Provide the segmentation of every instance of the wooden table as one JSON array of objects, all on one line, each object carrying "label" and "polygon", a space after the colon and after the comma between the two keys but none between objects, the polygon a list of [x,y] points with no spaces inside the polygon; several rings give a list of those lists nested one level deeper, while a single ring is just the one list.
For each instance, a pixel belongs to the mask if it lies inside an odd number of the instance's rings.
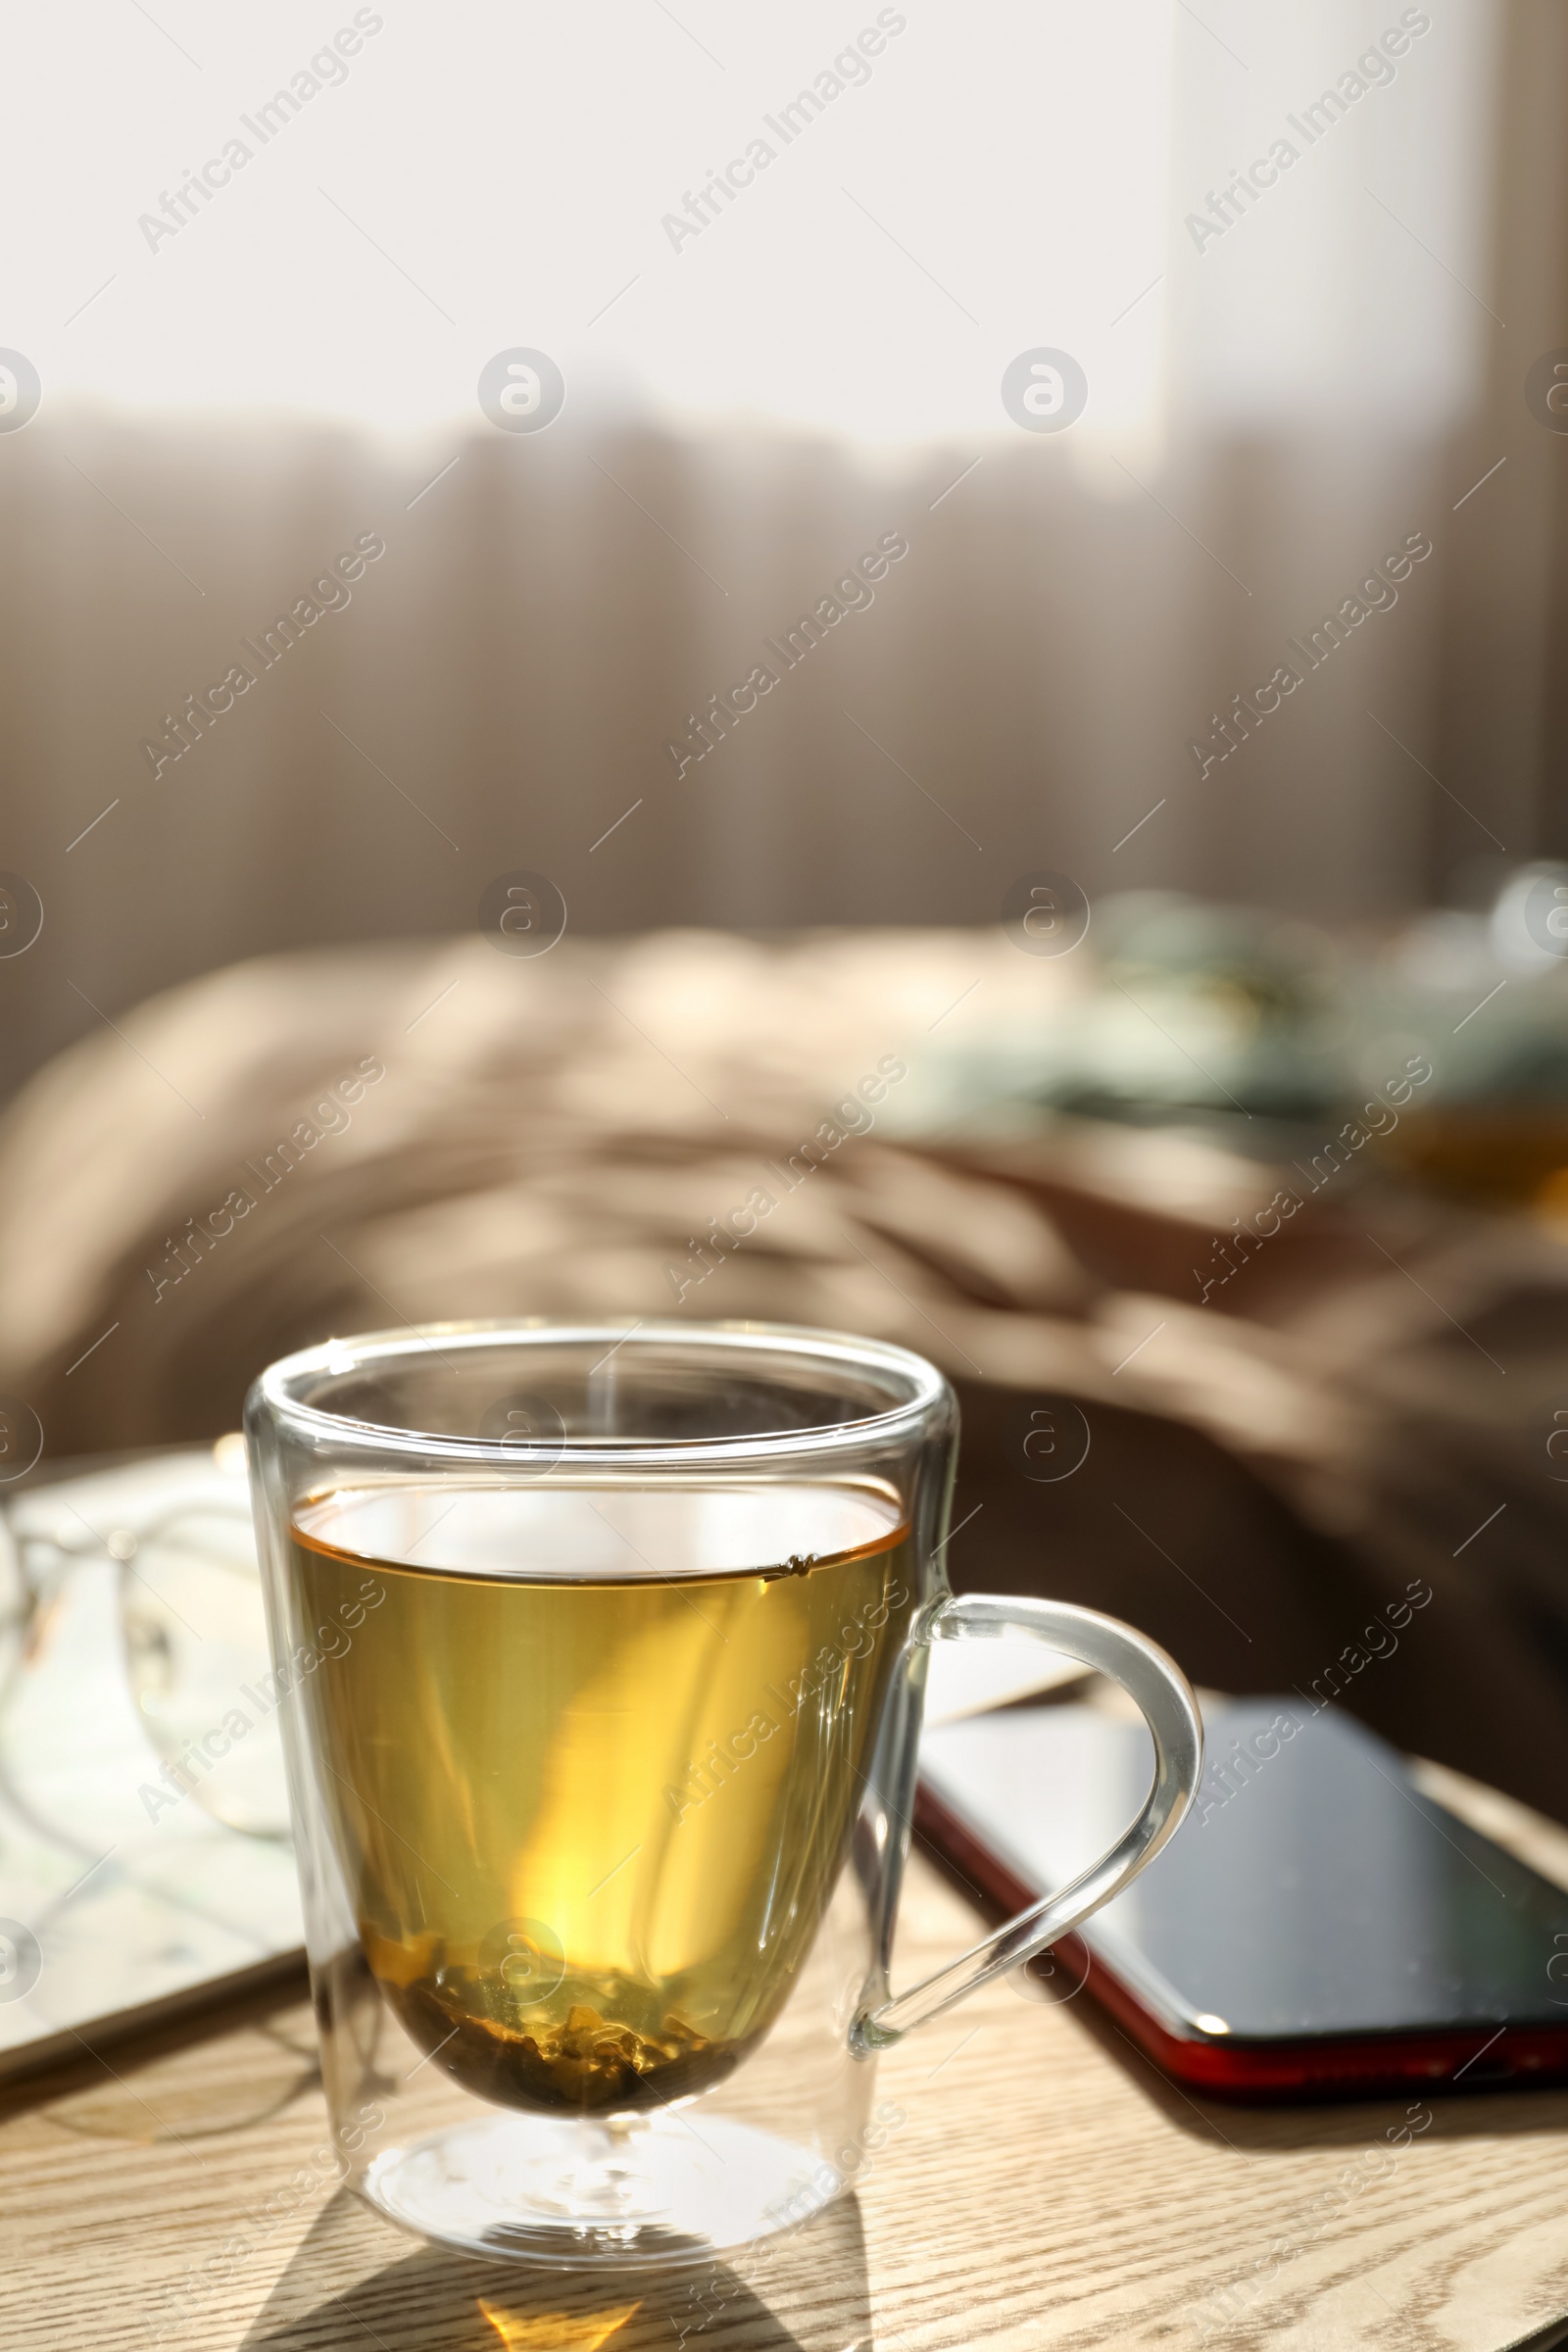
[{"label": "wooden table", "polygon": [[[667,2352],[990,2348],[1270,2346],[1324,2352],[1377,2345],[1414,2352],[1484,2352],[1559,2340],[1552,2323],[1568,2312],[1568,2092],[1435,2100],[1402,2141],[1407,2103],[1259,2112],[1196,2101],[1168,2086],[1085,1998],[1054,2006],[1001,1984],[884,2059],[879,2090],[906,2111],[851,2200],[735,2265],[615,2284],[465,2263],[398,2234],[312,2167],[325,2127],[309,2007],[292,1996],[181,2035],[10,2095],[0,2115],[0,2340],[9,2352],[109,2352],[160,2343],[190,2352]],[[905,1902],[903,1981],[973,1938],[974,1915],[931,1865],[916,1857]],[[1568,1835],[1445,1773],[1433,1789],[1568,1885]]]}]

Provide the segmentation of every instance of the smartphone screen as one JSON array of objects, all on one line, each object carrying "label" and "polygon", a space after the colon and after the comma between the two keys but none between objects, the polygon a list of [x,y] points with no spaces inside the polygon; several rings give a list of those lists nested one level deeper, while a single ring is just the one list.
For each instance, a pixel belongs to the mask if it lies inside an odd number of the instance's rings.
[{"label": "smartphone screen", "polygon": [[[1146,2045],[1172,2039],[1227,2049],[1239,2082],[1246,2053],[1311,2043],[1364,2056],[1363,2078],[1390,2072],[1368,2045],[1406,2041],[1426,2054],[1401,2075],[1468,2075],[1473,2083],[1555,2075],[1568,2060],[1568,1896],[1422,1793],[1397,1753],[1351,1718],[1288,1697],[1240,1700],[1205,1709],[1205,1770],[1200,1794],[1180,1831],[1132,1886],[1077,1931],[1092,1962],[1115,1981],[1104,1996],[1127,1995],[1152,2028]],[[931,1729],[921,1748],[929,1833],[943,1845],[945,1824],[965,1838],[969,1860],[992,1856],[1000,1884],[1037,1895],[1061,1887],[1117,1838],[1142,1807],[1152,1771],[1149,1732],[1080,1704],[1011,1709]]]}]

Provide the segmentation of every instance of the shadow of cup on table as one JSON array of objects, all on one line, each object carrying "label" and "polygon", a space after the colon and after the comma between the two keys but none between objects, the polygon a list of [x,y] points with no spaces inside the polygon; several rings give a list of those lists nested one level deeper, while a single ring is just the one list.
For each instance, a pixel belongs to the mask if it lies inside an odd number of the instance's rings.
[{"label": "shadow of cup on table", "polygon": [[872,2337],[862,2228],[853,2193],[803,2225],[742,2250],[733,2265],[707,2257],[675,2270],[635,2269],[600,2274],[479,2262],[415,2243],[401,2258],[386,2259],[398,2241],[388,2228],[345,2189],[323,2209],[244,2336],[239,2352],[319,2352],[323,2342],[383,2347],[383,2352],[600,2352],[706,2351],[722,2343],[725,2352],[870,2352]]}]

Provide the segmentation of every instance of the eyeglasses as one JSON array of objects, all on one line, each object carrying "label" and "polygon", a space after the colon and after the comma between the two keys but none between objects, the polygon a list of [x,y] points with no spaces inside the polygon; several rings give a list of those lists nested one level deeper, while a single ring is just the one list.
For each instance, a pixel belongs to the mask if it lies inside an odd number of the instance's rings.
[{"label": "eyeglasses", "polygon": [[[268,1838],[286,1837],[289,1825],[284,1771],[270,1692],[269,1642],[244,1471],[243,1441],[235,1436],[207,1451],[137,1465],[116,1485],[112,1472],[24,1491],[0,1511],[0,1738],[20,1684],[46,1654],[75,1577],[90,1564],[116,1564],[119,1623],[130,1695],[161,1769],[143,1799],[151,1811],[191,1799],[224,1826]],[[13,1789],[25,1774],[9,1772]]]}]

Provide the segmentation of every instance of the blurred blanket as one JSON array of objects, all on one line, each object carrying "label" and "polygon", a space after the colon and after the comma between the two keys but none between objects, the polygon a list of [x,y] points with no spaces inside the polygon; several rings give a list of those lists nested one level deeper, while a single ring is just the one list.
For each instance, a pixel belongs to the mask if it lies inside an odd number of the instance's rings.
[{"label": "blurred blanket", "polygon": [[[1400,1188],[1364,1154],[1324,1183],[1186,1134],[1068,1120],[949,1132],[922,1112],[932,1063],[1010,1022],[1069,1017],[1082,981],[1067,964],[1021,956],[1002,933],[886,933],[751,940],[707,933],[578,943],[515,958],[479,938],[275,957],[232,967],[154,1001],[56,1059],[22,1093],[0,1128],[0,1389],[36,1412],[51,1455],[171,1442],[234,1427],[248,1381],[272,1357],[335,1332],[487,1315],[770,1319],[848,1328],[898,1341],[936,1359],[960,1390],[966,1441],[949,1565],[956,1584],[1052,1592],[1129,1615],[1173,1648],[1195,1678],[1236,1690],[1297,1688],[1350,1705],[1394,1737],[1564,1817],[1563,1726],[1568,1706],[1568,1463],[1550,1449],[1568,1420],[1568,1252],[1525,1221],[1484,1217]],[[1394,1635],[1386,1611],[1414,1588],[1434,1596]]]}]

